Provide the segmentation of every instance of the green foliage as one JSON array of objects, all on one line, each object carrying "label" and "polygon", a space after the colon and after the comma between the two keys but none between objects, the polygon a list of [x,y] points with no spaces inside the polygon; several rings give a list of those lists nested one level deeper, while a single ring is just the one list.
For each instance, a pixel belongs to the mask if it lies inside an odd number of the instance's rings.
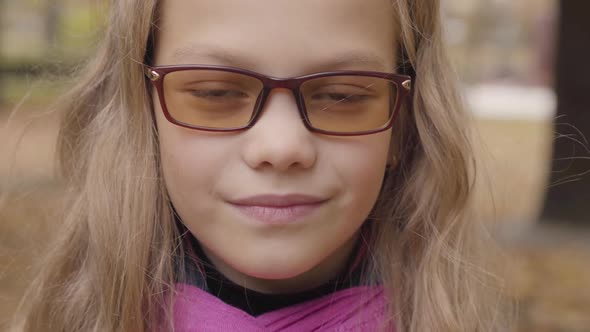
[{"label": "green foliage", "polygon": [[13,106],[23,102],[29,109],[35,109],[49,105],[71,85],[71,81],[65,77],[39,77],[23,75],[8,75],[5,80],[0,91],[0,104],[4,104],[4,108],[0,106],[0,114],[3,108],[10,110]]},{"label": "green foliage", "polygon": [[[27,103],[41,105],[51,101],[68,86],[65,76],[71,72],[70,68],[74,67],[92,54],[102,33],[107,11],[99,2],[87,0],[62,0],[52,2],[59,7],[53,13],[56,19],[53,29],[47,29],[48,18],[53,14],[49,6],[51,1],[28,0],[26,1],[0,1],[0,19],[2,26],[0,37],[0,103],[11,105],[17,103],[27,96]],[[48,31],[54,31],[53,37]]]}]

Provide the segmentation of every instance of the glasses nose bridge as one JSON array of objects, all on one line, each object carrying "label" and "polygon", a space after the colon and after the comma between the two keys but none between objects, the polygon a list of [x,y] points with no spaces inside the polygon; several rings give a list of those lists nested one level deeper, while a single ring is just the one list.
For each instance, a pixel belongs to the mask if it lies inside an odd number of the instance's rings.
[{"label": "glasses nose bridge", "polygon": [[270,93],[274,89],[287,89],[292,91],[295,96],[300,84],[300,80],[296,78],[288,78],[284,79],[271,77],[267,77],[263,83],[266,90]]},{"label": "glasses nose bridge", "polygon": [[260,101],[259,99],[257,114],[252,125],[258,121],[261,111],[264,107],[267,101],[268,96],[271,94],[274,89],[285,89],[290,90],[295,101],[296,106],[299,112],[300,116],[306,127],[307,127],[305,111],[300,99],[299,92],[299,88],[301,84],[301,80],[297,78],[281,78],[271,77],[267,76],[262,78],[263,88],[262,97]]}]

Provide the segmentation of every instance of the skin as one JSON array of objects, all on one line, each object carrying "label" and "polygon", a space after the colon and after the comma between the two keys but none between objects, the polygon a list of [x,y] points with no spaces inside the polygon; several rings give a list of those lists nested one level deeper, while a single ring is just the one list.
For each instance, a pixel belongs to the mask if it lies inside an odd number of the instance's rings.
[{"label": "skin", "polygon": [[[164,177],[169,195],[182,220],[202,245],[205,253],[221,273],[237,284],[264,293],[289,293],[314,288],[330,280],[343,270],[357,240],[360,228],[376,201],[383,178],[391,141],[391,131],[364,136],[338,137],[311,133],[302,124],[293,95],[287,90],[276,88],[268,98],[261,117],[253,128],[239,133],[213,133],[188,129],[173,125],[165,119],[155,93],[154,101]],[[360,70],[391,71],[395,63],[395,35],[393,17],[388,0],[302,0],[298,1],[274,0],[241,1],[237,0],[175,0],[163,2],[156,47],[155,65],[194,64],[227,65],[251,70],[277,77],[292,77],[316,72],[336,70]],[[270,226],[254,222],[236,211],[227,201],[262,194],[292,194],[307,194],[327,198],[326,202],[301,223],[277,226]]]}]

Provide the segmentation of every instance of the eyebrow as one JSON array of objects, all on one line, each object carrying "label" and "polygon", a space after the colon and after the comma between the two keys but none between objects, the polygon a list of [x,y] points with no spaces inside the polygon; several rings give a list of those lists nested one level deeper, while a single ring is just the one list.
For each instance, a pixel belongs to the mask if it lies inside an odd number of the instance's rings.
[{"label": "eyebrow", "polygon": [[[213,45],[191,44],[174,50],[171,59],[176,63],[187,64],[199,58],[203,58],[209,61],[214,61],[214,64],[225,65],[254,70],[260,66],[256,62],[246,56],[239,56],[239,52]],[[372,53],[360,50],[349,50],[337,54],[329,59],[321,60],[317,63],[306,69],[311,72],[359,68],[363,70],[378,70],[389,71],[393,70],[394,63],[389,64],[381,57]]]},{"label": "eyebrow", "polygon": [[243,57],[239,57],[229,50],[213,45],[204,45],[192,44],[176,49],[172,54],[172,61],[182,63],[182,62],[193,61],[189,59],[205,58],[219,62],[219,64],[236,66],[237,67],[244,67],[248,68],[255,67],[253,62]]}]

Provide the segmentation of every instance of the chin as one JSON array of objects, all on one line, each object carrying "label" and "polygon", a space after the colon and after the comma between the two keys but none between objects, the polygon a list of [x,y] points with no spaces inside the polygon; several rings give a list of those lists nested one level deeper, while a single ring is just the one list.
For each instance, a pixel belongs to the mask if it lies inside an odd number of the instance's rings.
[{"label": "chin", "polygon": [[292,261],[287,261],[287,259],[282,259],[281,262],[274,263],[271,261],[265,261],[257,260],[257,264],[253,264],[248,266],[243,269],[237,269],[242,273],[253,278],[269,280],[285,280],[294,278],[301,275],[310,270],[313,266],[309,266],[306,264],[296,264]]}]

